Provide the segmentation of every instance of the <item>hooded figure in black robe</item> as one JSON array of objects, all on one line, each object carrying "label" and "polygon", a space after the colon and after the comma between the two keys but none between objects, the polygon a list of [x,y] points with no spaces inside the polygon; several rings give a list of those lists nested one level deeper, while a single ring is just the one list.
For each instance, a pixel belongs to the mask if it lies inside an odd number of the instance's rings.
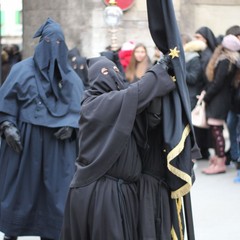
[{"label": "hooded figure in black robe", "polygon": [[90,86],[89,85],[87,74],[87,58],[80,55],[80,54],[79,50],[75,47],[73,49],[69,50],[68,55],[68,59],[70,64],[74,70],[78,75],[82,81],[84,86],[84,89],[86,89]]},{"label": "hooded figure in black robe", "polygon": [[172,66],[169,71],[176,83],[176,89],[165,95],[160,99],[155,99],[151,104],[147,111],[155,116],[158,115],[160,121],[148,121],[148,127],[146,133],[146,147],[142,155],[142,174],[139,183],[139,200],[140,204],[139,231],[139,240],[159,240],[184,239],[184,227],[182,197],[188,194],[195,179],[193,169],[193,164],[192,160],[200,155],[195,139],[190,113],[190,101],[185,78],[185,64],[184,53],[181,42],[181,38],[178,30],[173,7],[171,0],[147,0],[147,7],[150,32],[155,43],[160,51],[169,56]]},{"label": "hooded figure in black robe", "polygon": [[6,236],[39,236],[50,239],[59,239],[60,230],[62,223],[64,206],[70,182],[75,171],[75,164],[78,148],[76,135],[77,136],[80,107],[83,91],[83,85],[77,75],[68,63],[67,58],[68,51],[60,25],[49,18],[36,33],[34,37],[40,37],[40,41],[36,47],[34,56],[26,59],[14,65],[8,77],[0,89],[0,128],[2,140],[0,151],[0,231],[4,232]]},{"label": "hooded figure in black robe", "polygon": [[139,151],[142,141],[140,132],[145,129],[141,129],[138,135],[138,129],[135,125],[135,120],[144,110],[154,98],[163,96],[175,88],[175,84],[161,65],[156,65],[145,74],[140,81],[127,86],[125,81],[122,75],[114,63],[110,60],[103,56],[96,58],[90,59],[89,75],[90,87],[86,92],[81,108],[80,126],[79,135],[79,154],[77,160],[77,170],[72,181],[65,210],[65,214],[61,237],[62,240],[138,240],[138,230],[137,232],[139,211],[137,187],[137,183],[140,177],[142,166]]}]

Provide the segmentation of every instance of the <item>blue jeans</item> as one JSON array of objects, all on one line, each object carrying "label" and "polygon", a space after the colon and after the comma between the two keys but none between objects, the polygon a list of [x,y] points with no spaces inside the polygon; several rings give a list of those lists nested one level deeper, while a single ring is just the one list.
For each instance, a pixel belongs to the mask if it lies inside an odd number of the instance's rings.
[{"label": "blue jeans", "polygon": [[240,156],[240,151],[239,144],[237,140],[237,131],[238,123],[239,119],[237,114],[231,111],[229,111],[227,118],[227,125],[229,130],[230,138],[231,147],[230,148],[230,153],[232,160],[236,161]]},{"label": "blue jeans", "polygon": [[[240,114],[237,115],[238,118],[237,129],[236,133],[237,137],[237,142],[239,151],[240,153]],[[237,160],[240,161],[240,155],[237,156],[239,156]]]}]

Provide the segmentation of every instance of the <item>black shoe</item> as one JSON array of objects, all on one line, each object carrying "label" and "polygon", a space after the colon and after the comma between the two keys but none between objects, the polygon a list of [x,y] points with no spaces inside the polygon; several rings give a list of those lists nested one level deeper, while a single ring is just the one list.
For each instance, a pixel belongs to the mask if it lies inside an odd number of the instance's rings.
[{"label": "black shoe", "polygon": [[209,149],[200,149],[202,157],[200,160],[208,160],[210,156],[210,154],[208,150]]},{"label": "black shoe", "polygon": [[240,170],[240,159],[237,159],[239,160],[235,162],[236,166],[236,169],[239,170]]},{"label": "black shoe", "polygon": [[18,237],[8,236],[4,236],[4,239],[2,240],[17,240]]},{"label": "black shoe", "polygon": [[236,160],[231,158],[231,156],[230,151],[226,151],[228,152],[225,152],[226,160],[225,165],[229,166],[231,162],[235,163],[236,161]]}]

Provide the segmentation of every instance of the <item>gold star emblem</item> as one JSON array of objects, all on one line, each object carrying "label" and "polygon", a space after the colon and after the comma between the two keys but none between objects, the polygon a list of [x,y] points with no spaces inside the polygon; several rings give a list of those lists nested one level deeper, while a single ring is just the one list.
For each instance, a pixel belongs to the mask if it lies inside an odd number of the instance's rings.
[{"label": "gold star emblem", "polygon": [[178,47],[173,48],[175,49],[170,49],[170,53],[169,54],[172,58],[173,60],[175,57],[179,57],[179,55],[180,51],[176,48]]},{"label": "gold star emblem", "polygon": [[176,78],[177,77],[173,76],[171,78],[173,82],[176,82]]}]

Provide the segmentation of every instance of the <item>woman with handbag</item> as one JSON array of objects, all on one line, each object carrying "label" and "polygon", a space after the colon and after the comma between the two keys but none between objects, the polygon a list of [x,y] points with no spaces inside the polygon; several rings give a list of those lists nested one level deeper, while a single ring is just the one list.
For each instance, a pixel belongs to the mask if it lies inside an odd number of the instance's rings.
[{"label": "woman with handbag", "polygon": [[[202,70],[202,72],[199,81],[202,83],[200,92],[205,89],[206,86],[208,82],[207,80],[206,73],[206,68],[209,61],[214,51],[218,44],[215,36],[213,32],[210,28],[206,26],[202,26],[195,32],[194,37],[195,40],[201,41],[207,45],[205,49],[201,50],[198,51],[199,55],[200,55],[200,59]],[[212,143],[210,135],[210,130],[206,128],[202,128],[195,126],[194,129],[198,145],[200,149],[202,157],[201,159],[209,159],[210,153],[208,149],[212,147]]]},{"label": "woman with handbag", "polygon": [[232,35],[228,35],[223,38],[222,43],[217,47],[212,56],[207,67],[206,72],[208,78],[209,84],[206,90],[202,92],[201,97],[206,104],[206,112],[207,122],[210,127],[210,129],[213,141],[215,153],[215,157],[211,158],[209,167],[203,170],[203,173],[207,174],[211,174],[226,173],[226,167],[225,163],[226,159],[225,152],[225,141],[223,135],[223,127],[227,117],[228,112],[230,108],[231,96],[231,83],[236,71],[236,64],[240,56],[238,52],[240,49],[240,41],[236,36]]}]

